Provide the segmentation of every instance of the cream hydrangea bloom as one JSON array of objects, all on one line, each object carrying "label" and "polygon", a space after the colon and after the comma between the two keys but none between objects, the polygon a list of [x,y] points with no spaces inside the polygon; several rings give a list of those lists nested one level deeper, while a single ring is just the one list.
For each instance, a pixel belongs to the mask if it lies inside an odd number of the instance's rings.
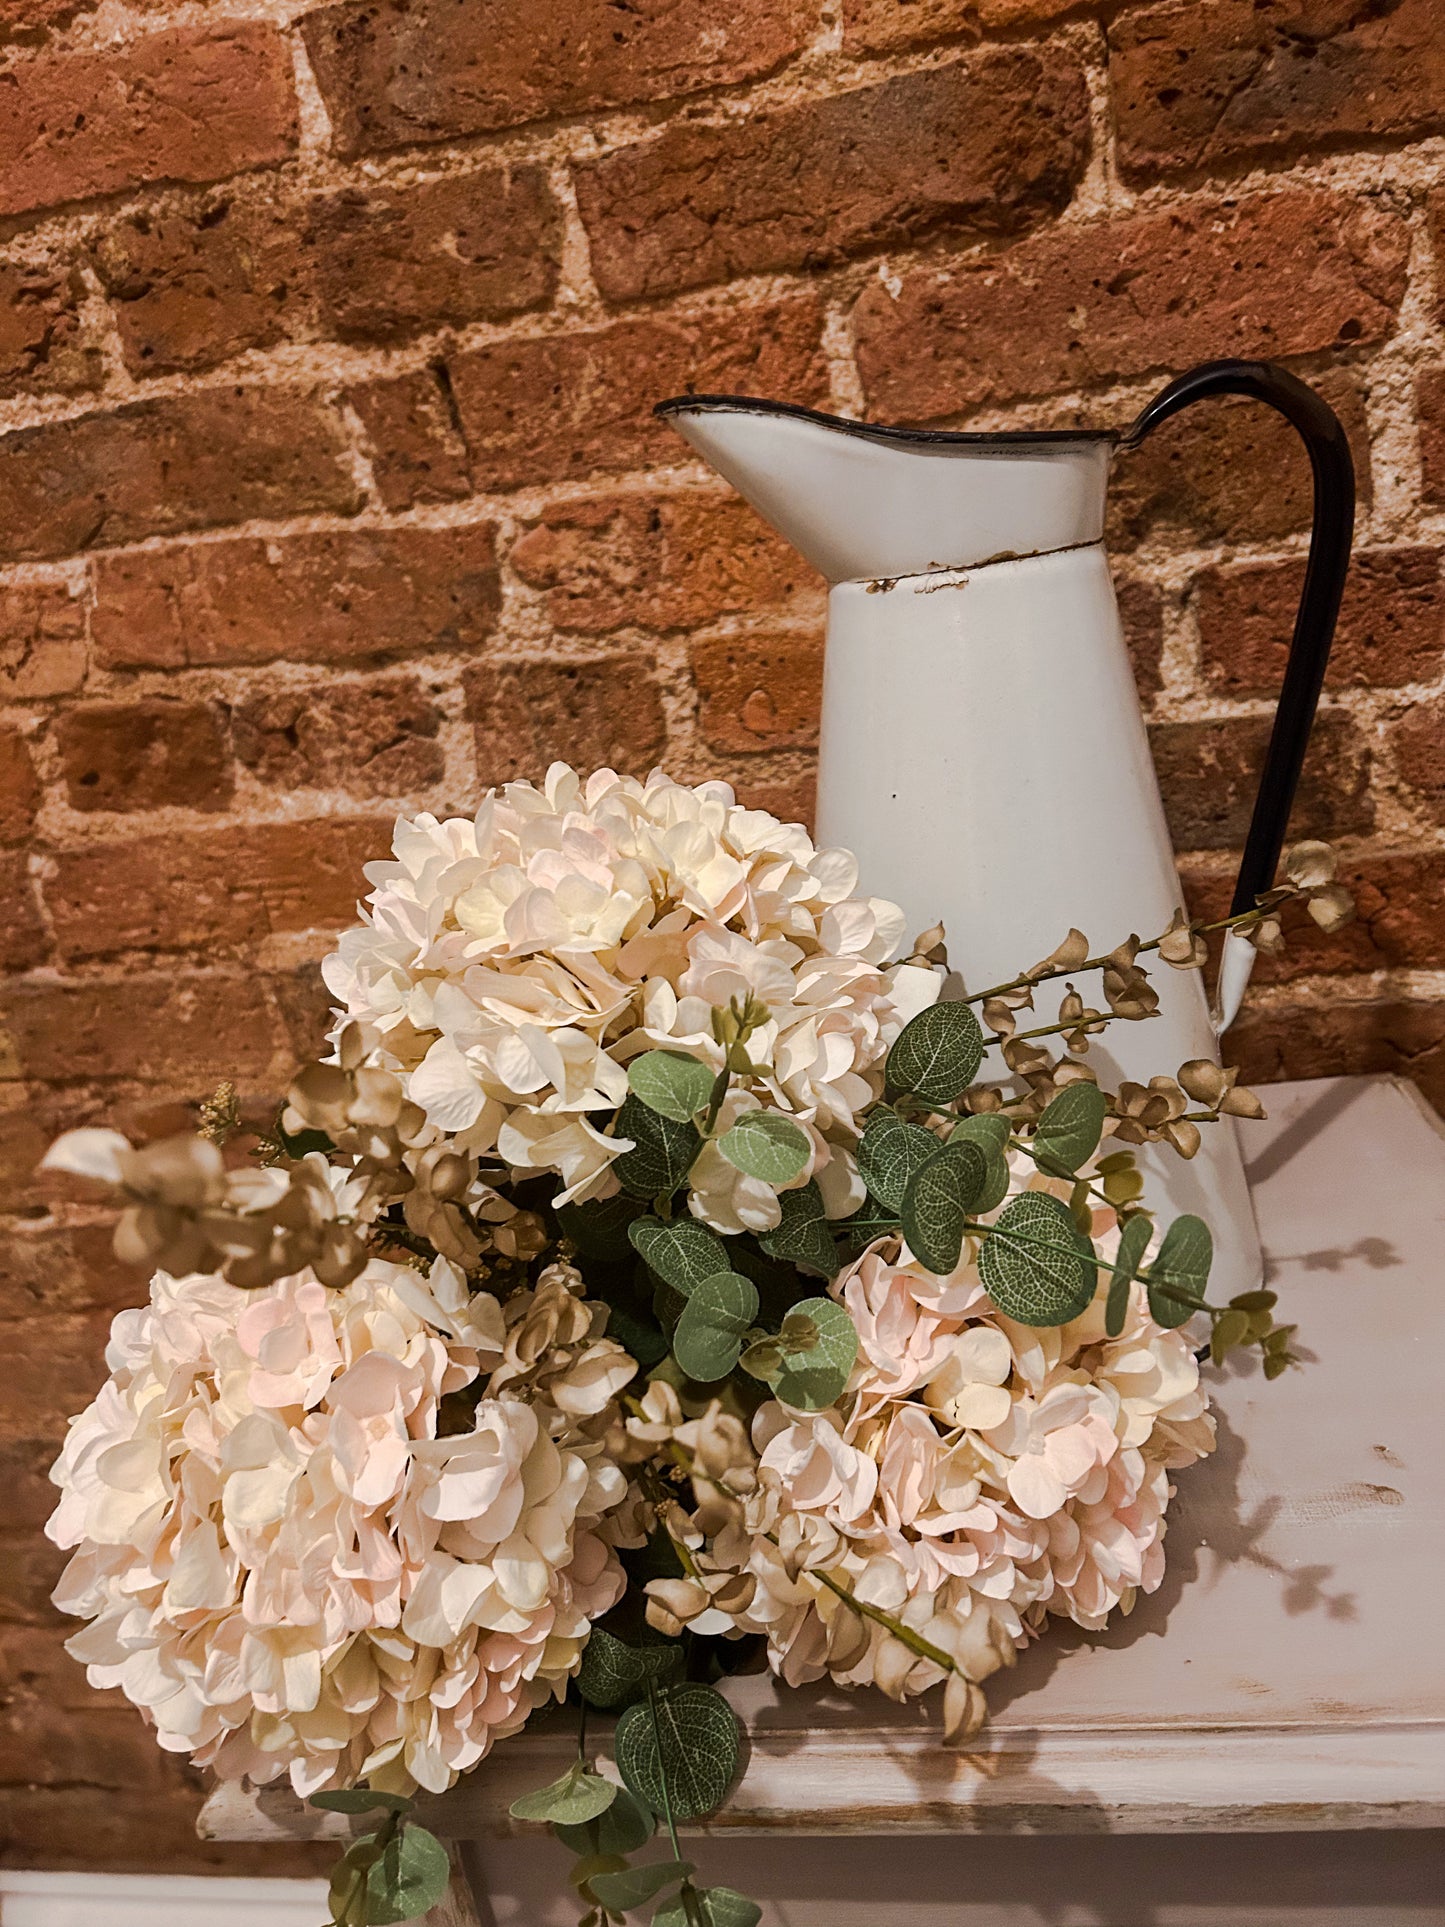
[{"label": "cream hydrangea bloom", "polygon": [[[863,1196],[850,1157],[864,1108],[881,1094],[885,1053],[905,1020],[937,995],[938,978],[916,967],[885,968],[904,946],[903,913],[880,899],[855,897],[857,866],[847,853],[816,849],[802,828],[739,806],[725,783],[685,787],[656,772],[644,782],[605,770],[586,780],[557,763],[540,788],[518,782],[488,794],[473,819],[399,819],[391,859],[366,866],[372,889],[360,924],[345,933],[323,971],[346,1020],[358,1023],[372,1062],[396,1071],[433,1128],[469,1154],[495,1154],[520,1173],[556,1172],[563,1201],[604,1198],[618,1189],[611,1165],[629,1143],[607,1129],[628,1092],[626,1066],[639,1052],[663,1046],[722,1068],[711,1012],[749,994],[770,1013],[747,1047],[760,1073],[730,1101],[782,1109],[806,1127],[816,1148],[812,1168],[833,1211],[854,1209]],[[765,1229],[778,1222],[777,1195],[713,1157],[703,1159],[690,1208],[718,1230]]]},{"label": "cream hydrangea bloom", "polygon": [[72,1553],[55,1602],[90,1623],[68,1643],[98,1686],[119,1686],[155,1726],[160,1743],[230,1777],[289,1778],[299,1794],[367,1779],[391,1790],[444,1790],[545,1699],[561,1696],[594,1621],[624,1590],[609,1523],[628,1495],[626,1477],[604,1451],[616,1395],[636,1367],[603,1330],[605,1313],[581,1299],[578,1274],[557,1264],[507,1302],[469,1293],[460,1272],[440,1259],[427,1275],[375,1258],[345,1290],[326,1290],[307,1272],[249,1294],[211,1276],[155,1277],[148,1306],[116,1317],[107,1356],[111,1378],[71,1428],[52,1476],[62,1495],[47,1532]]}]

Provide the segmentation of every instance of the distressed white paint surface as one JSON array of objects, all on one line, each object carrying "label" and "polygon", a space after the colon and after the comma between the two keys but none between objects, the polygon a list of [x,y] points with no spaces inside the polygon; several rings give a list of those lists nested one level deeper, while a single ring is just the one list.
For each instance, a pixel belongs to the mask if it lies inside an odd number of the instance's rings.
[{"label": "distressed white paint surface", "polygon": [[325,1882],[314,1880],[0,1871],[0,1927],[319,1927],[327,1912]]}]

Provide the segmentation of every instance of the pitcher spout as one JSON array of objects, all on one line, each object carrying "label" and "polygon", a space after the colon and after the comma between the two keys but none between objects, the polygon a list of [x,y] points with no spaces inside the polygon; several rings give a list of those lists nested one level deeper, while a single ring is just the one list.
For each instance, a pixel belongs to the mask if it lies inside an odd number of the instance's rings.
[{"label": "pitcher spout", "polygon": [[977,567],[995,560],[1048,553],[1101,541],[1110,457],[1118,438],[1112,431],[1019,431],[991,434],[879,426],[751,397],[699,395],[664,400],[655,410],[833,585]]}]

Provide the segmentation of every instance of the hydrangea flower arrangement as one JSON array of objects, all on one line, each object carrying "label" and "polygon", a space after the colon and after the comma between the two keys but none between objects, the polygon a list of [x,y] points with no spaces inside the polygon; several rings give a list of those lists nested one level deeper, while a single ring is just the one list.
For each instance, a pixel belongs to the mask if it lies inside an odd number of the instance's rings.
[{"label": "hydrangea flower arrangement", "polygon": [[[1108,1091],[1087,1061],[1091,1036],[1154,1008],[1143,957],[1198,968],[1206,932],[1180,914],[1167,932],[1095,956],[1080,932],[1008,983],[946,997],[942,931],[909,942],[896,906],[857,894],[856,865],[714,784],[578,774],[563,766],[488,795],[472,819],[401,819],[362,915],[324,965],[337,1016],[326,1057],[300,1071],[277,1120],[250,1144],[232,1086],[203,1106],[200,1132],[139,1149],[100,1127],[66,1134],[48,1164],[108,1184],[122,1203],[117,1252],[154,1270],[149,1305],[115,1319],[103,1390],[74,1424],[52,1475],[63,1496],[48,1530],[72,1554],[56,1602],[87,1622],[70,1643],[97,1685],[120,1685],[171,1751],[375,1821],[345,1852],[331,1888],[340,1927],[425,1912],[446,1885],[446,1851],[409,1816],[414,1794],[442,1792],[545,1704],[568,1699],[618,1715],[610,1771],[589,1760],[515,1805],[574,1849],[585,1927],[652,1906],[657,1927],[749,1927],[759,1913],[741,1894],[695,1884],[675,1829],[721,1804],[738,1768],[737,1722],[713,1682],[760,1651],[782,1680],[876,1686],[898,1700],[942,1686],[942,1739],[961,1743],[985,1720],[984,1682],[1058,1615],[1093,1629],[1160,1583],[1171,1476],[1214,1444],[1199,1358],[1255,1345],[1271,1378],[1293,1361],[1269,1291],[1208,1303],[1209,1230],[1193,1217],[1157,1227],[1132,1153],[1148,1141],[1191,1155],[1220,1116],[1259,1116],[1259,1102],[1210,1061]],[[1291,901],[1331,928],[1350,913],[1324,845],[1293,854],[1287,881],[1231,925],[1276,945]],[[1019,1030],[1037,983],[1096,978],[1099,1008],[1069,987],[1056,1023]],[[664,1856],[632,1862],[662,1825]]]}]

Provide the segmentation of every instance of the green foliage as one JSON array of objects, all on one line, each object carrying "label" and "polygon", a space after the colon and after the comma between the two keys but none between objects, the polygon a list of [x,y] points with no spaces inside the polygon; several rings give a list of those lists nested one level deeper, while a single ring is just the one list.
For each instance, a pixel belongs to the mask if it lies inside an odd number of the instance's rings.
[{"label": "green foliage", "polygon": [[773,1230],[759,1234],[759,1243],[769,1255],[832,1279],[840,1268],[838,1253],[816,1181],[810,1180],[806,1186],[779,1194],[780,1224]]},{"label": "green foliage", "polygon": [[593,1876],[588,1883],[596,1897],[609,1911],[624,1912],[640,1907],[667,1889],[680,1884],[695,1870],[693,1863],[679,1860],[667,1860]]},{"label": "green foliage", "polygon": [[1153,1222],[1145,1215],[1137,1215],[1126,1222],[1122,1229],[1106,1304],[1106,1334],[1113,1339],[1122,1331],[1127,1314],[1130,1286],[1136,1276],[1153,1232]]},{"label": "green foliage", "polygon": [[871,1196],[895,1214],[901,1209],[911,1178],[940,1150],[940,1140],[920,1125],[907,1121],[887,1106],[879,1106],[869,1115],[857,1150],[859,1170]]},{"label": "green foliage", "polygon": [[609,1199],[581,1204],[572,1202],[557,1208],[557,1218],[560,1230],[582,1256],[610,1262],[626,1259],[629,1251],[628,1234],[630,1224],[638,1215],[640,1207],[635,1198],[619,1195]]},{"label": "green foliage", "polygon": [[729,1256],[720,1237],[693,1218],[683,1218],[668,1222],[652,1216],[637,1217],[627,1229],[631,1244],[653,1272],[685,1297],[705,1279],[729,1269]]},{"label": "green foliage", "polygon": [[652,1111],[671,1121],[685,1123],[707,1107],[717,1075],[701,1060],[683,1053],[664,1050],[652,1050],[632,1059],[627,1074],[630,1091]]},{"label": "green foliage", "polygon": [[708,1685],[690,1684],[655,1695],[650,1702],[631,1705],[619,1716],[615,1737],[615,1762],[626,1786],[655,1811],[665,1811],[669,1800],[674,1822],[687,1822],[713,1812],[724,1800],[738,1766],[740,1742],[737,1721],[726,1701]]},{"label": "green foliage", "polygon": [[1067,1206],[1049,1194],[1029,1191],[1011,1200],[983,1242],[979,1262],[982,1281],[1001,1312],[1020,1323],[1041,1327],[1061,1326],[1082,1314],[1092,1300],[1096,1286],[1097,1270],[1091,1243],[1078,1229]]},{"label": "green foliage", "polygon": [[[762,1910],[758,1905],[733,1889],[724,1886],[692,1890],[696,1919],[705,1927],[756,1927],[762,1917]],[[651,1927],[691,1927],[683,1892],[669,1900],[653,1914]]]},{"label": "green foliage", "polygon": [[690,1377],[706,1384],[725,1377],[737,1362],[744,1337],[757,1316],[759,1297],[755,1285],[735,1272],[723,1271],[697,1284],[689,1298],[673,1335],[673,1352],[681,1369]]},{"label": "green foliage", "polygon": [[691,1122],[678,1122],[664,1117],[631,1093],[618,1111],[614,1135],[632,1141],[633,1148],[616,1158],[611,1166],[623,1188],[634,1196],[651,1199],[669,1196],[683,1183],[702,1145],[701,1134]]},{"label": "green foliage", "polygon": [[812,1155],[812,1143],[800,1126],[791,1119],[777,1112],[759,1110],[744,1114],[718,1141],[718,1149],[733,1166],[744,1174],[776,1187],[792,1183],[806,1167]]},{"label": "green foliage", "polygon": [[436,1905],[448,1890],[451,1870],[447,1849],[428,1830],[410,1822],[396,1829],[366,1873],[367,1927],[382,1927],[416,1918]]},{"label": "green foliage", "polygon": [[[779,1369],[771,1381],[776,1396],[785,1404],[799,1410],[819,1410],[833,1403],[843,1392],[856,1359],[858,1336],[847,1310],[834,1300],[820,1297],[806,1300],[795,1306],[784,1326]],[[811,1344],[790,1346],[786,1341],[790,1325],[796,1328],[804,1322],[812,1328]]]},{"label": "green foliage", "polygon": [[685,1665],[681,1646],[671,1641],[642,1645],[629,1645],[598,1624],[592,1630],[583,1654],[577,1678],[578,1691],[588,1704],[602,1710],[613,1710],[647,1695],[649,1681],[656,1685],[667,1685],[680,1677]]},{"label": "green foliage", "polygon": [[556,1781],[522,1796],[513,1802],[509,1810],[513,1817],[521,1820],[576,1825],[595,1819],[609,1807],[616,1793],[614,1784],[588,1771],[578,1760]]},{"label": "green foliage", "polygon": [[1207,1225],[1196,1216],[1183,1215],[1170,1225],[1145,1280],[1152,1317],[1167,1330],[1184,1325],[1198,1307],[1187,1300],[1203,1301],[1213,1257],[1212,1236]]},{"label": "green foliage", "polygon": [[378,1810],[393,1813],[405,1813],[415,1805],[414,1799],[410,1796],[358,1787],[358,1788],[323,1791],[310,1796],[309,1805],[321,1810],[341,1812],[354,1815]]},{"label": "green foliage", "polygon": [[1106,1096],[1098,1086],[1082,1081],[1067,1085],[1052,1099],[1040,1116],[1032,1142],[1032,1147],[1038,1166],[1052,1176],[1072,1177],[1098,1149],[1108,1108]]},{"label": "green foliage", "polygon": [[945,1277],[958,1265],[968,1219],[984,1189],[988,1174],[987,1152],[977,1143],[965,1138],[951,1141],[912,1177],[902,1208],[902,1227],[912,1253],[926,1269]]},{"label": "green foliage", "polygon": [[994,1210],[1007,1195],[1010,1181],[1007,1152],[1012,1131],[1010,1120],[997,1114],[980,1114],[962,1118],[950,1133],[949,1142],[964,1140],[976,1143],[984,1150],[988,1161],[985,1184],[973,1208],[976,1216]]},{"label": "green foliage", "polygon": [[628,1789],[621,1786],[610,1806],[593,1821],[574,1826],[553,1824],[553,1832],[559,1843],[577,1855],[623,1856],[639,1849],[652,1837],[656,1827],[656,1815]]},{"label": "green foliage", "polygon": [[905,1026],[888,1054],[885,1077],[890,1091],[910,1093],[927,1102],[947,1105],[959,1097],[972,1083],[982,1063],[985,1047],[982,1029],[970,1005],[960,1002],[940,1002],[920,1012]]}]

